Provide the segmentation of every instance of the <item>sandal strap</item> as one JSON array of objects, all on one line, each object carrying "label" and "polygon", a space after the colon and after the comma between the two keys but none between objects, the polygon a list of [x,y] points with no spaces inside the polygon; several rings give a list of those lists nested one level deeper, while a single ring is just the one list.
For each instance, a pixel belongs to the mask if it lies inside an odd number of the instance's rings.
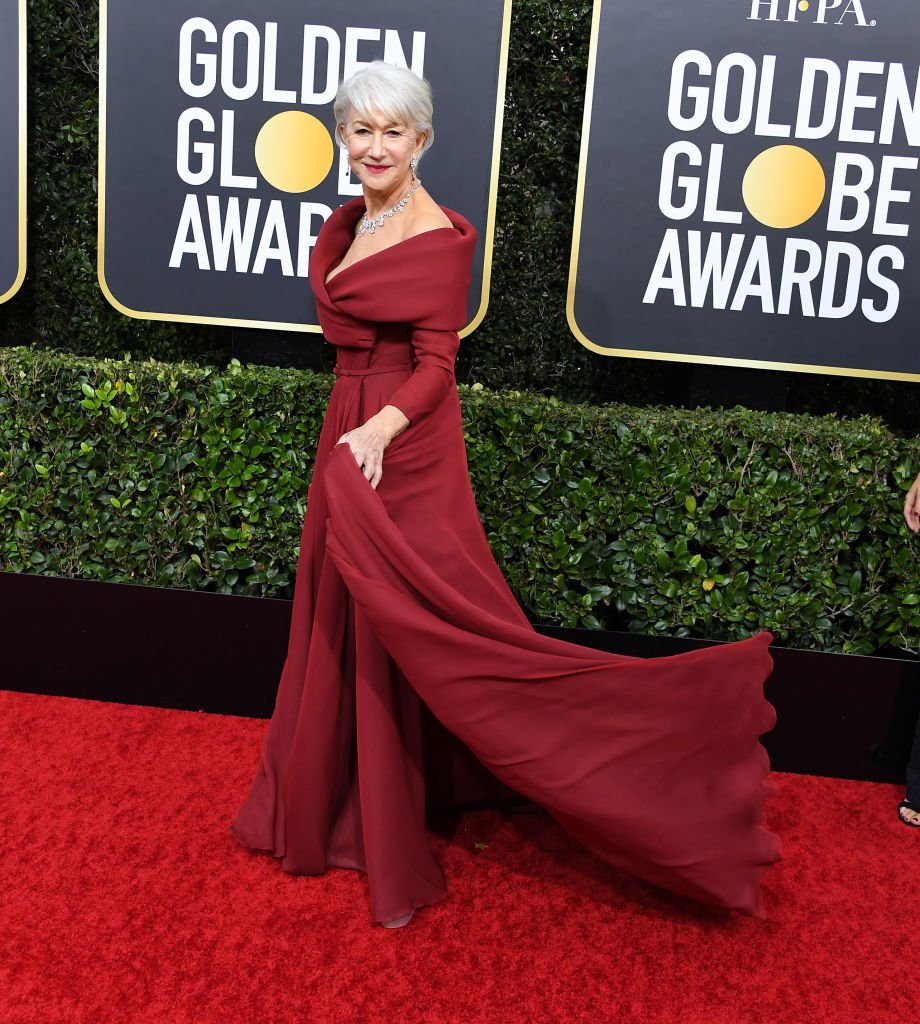
[{"label": "sandal strap", "polygon": [[914,821],[910,820],[903,815],[902,810],[907,810],[916,813],[920,813],[920,806],[908,799],[903,799],[898,806],[898,817],[901,823],[912,828],[920,828],[920,821]]}]

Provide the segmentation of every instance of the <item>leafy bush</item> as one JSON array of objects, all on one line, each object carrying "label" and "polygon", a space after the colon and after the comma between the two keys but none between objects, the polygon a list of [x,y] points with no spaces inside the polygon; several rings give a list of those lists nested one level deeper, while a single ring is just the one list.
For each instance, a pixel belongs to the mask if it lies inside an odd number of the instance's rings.
[{"label": "leafy bush", "polygon": [[[731,411],[578,406],[524,392],[497,395],[478,386],[461,389],[473,485],[494,553],[522,604],[539,621],[731,640],[768,627],[784,645],[865,653],[890,643],[917,650],[920,615],[914,544],[900,520],[900,498],[920,460],[917,443],[897,438],[877,421]],[[0,569],[271,596],[290,595],[312,456],[332,378],[312,372],[234,365],[221,369],[144,361],[102,361],[10,348],[0,355]]]}]

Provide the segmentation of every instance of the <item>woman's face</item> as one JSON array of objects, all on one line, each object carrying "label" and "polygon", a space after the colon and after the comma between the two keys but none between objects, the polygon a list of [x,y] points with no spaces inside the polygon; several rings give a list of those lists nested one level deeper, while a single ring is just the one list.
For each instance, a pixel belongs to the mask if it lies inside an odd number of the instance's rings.
[{"label": "woman's face", "polygon": [[346,124],[343,133],[352,174],[357,176],[366,191],[379,192],[384,195],[396,190],[406,183],[411,175],[410,164],[411,157],[421,149],[425,135],[400,122],[394,122],[374,111],[370,118],[353,113]]}]

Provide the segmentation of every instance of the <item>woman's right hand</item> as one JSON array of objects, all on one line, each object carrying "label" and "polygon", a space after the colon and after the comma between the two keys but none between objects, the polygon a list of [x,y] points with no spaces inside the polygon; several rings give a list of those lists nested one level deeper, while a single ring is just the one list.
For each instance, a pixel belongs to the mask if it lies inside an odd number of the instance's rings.
[{"label": "woman's right hand", "polygon": [[362,425],[343,434],[337,443],[348,445],[360,469],[372,487],[376,489],[382,477],[383,467],[383,454],[392,439],[404,431],[409,426],[409,419],[395,406],[386,405]]}]

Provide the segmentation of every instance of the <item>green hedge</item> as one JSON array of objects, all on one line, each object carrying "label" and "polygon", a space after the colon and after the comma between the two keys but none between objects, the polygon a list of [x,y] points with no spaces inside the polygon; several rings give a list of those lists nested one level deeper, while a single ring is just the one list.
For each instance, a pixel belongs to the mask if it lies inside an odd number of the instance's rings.
[{"label": "green hedge", "polygon": [[[477,386],[461,389],[471,470],[489,540],[518,598],[536,620],[662,634],[732,639],[769,627],[784,645],[865,653],[891,643],[917,651],[920,616],[915,544],[900,519],[901,496],[920,460],[918,443],[897,438],[876,421],[756,413],[574,405],[525,393],[494,394]],[[312,453],[332,379],[307,372],[232,365],[222,370],[182,364],[74,359],[56,353],[11,349],[0,355],[0,569],[284,597],[291,589]]]}]

